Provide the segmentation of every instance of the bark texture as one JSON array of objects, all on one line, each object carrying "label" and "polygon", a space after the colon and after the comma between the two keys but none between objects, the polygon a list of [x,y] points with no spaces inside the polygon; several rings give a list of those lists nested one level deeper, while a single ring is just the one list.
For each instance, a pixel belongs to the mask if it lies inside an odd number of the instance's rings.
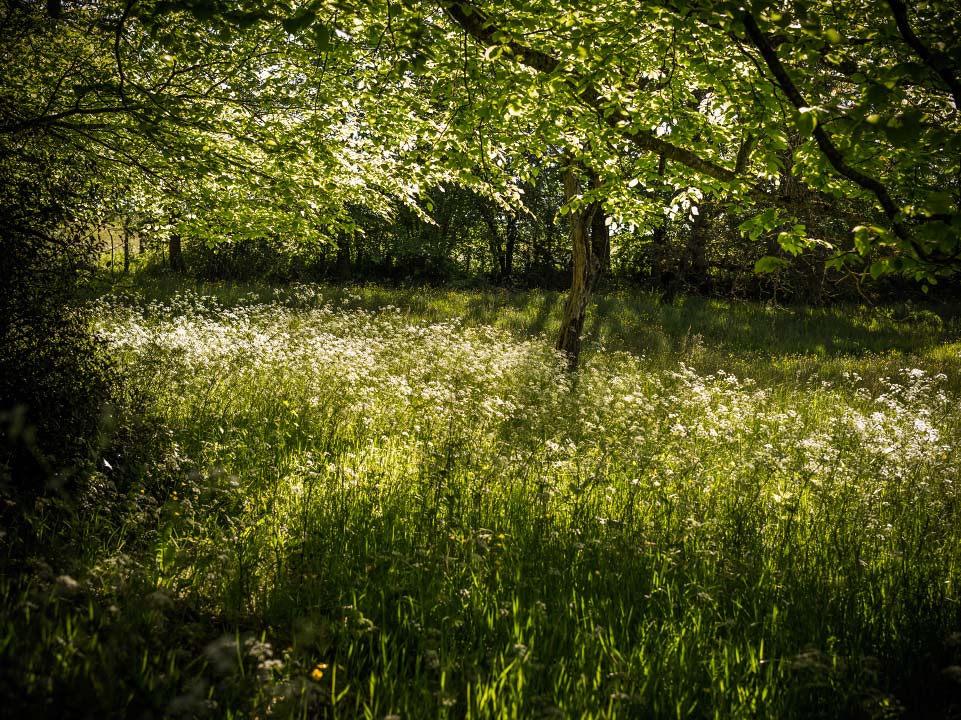
[{"label": "bark texture", "polygon": [[[592,202],[573,211],[570,216],[570,240],[572,248],[573,271],[571,288],[565,303],[562,321],[556,347],[567,356],[569,370],[576,370],[579,357],[584,322],[592,291],[602,271],[602,259],[595,250],[590,231],[597,204]],[[569,203],[581,194],[580,182],[576,166],[571,165],[563,173],[565,199]]]}]

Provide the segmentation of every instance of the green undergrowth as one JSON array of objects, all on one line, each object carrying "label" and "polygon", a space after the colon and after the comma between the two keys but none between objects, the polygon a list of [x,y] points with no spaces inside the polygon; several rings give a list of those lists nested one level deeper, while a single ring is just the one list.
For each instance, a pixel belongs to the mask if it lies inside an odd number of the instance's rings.
[{"label": "green undergrowth", "polygon": [[96,326],[130,382],[150,392],[155,420],[171,432],[162,455],[131,488],[112,488],[109,456],[84,501],[41,500],[29,518],[34,537],[71,543],[62,553],[21,552],[0,585],[4,621],[0,642],[0,691],[20,711],[53,716],[415,718],[556,718],[961,717],[961,419],[956,321],[921,308],[810,310],[688,299],[669,304],[619,293],[600,297],[588,326],[590,348],[577,375],[568,375],[548,339],[558,319],[559,296],[552,293],[294,286],[282,288],[206,286],[197,291],[150,281],[93,301]]}]

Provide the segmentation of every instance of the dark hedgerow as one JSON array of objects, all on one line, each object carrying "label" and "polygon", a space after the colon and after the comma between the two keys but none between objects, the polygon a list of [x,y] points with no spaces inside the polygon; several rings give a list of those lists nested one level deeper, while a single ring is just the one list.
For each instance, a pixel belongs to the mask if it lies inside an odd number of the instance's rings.
[{"label": "dark hedgerow", "polygon": [[100,343],[88,333],[84,317],[79,313],[63,310],[52,314],[20,317],[6,329],[3,339],[5,351],[0,361],[0,409],[4,430],[4,479],[16,493],[34,494],[53,489],[67,489],[79,469],[93,462],[106,441],[104,434],[115,411],[113,395],[120,381]]}]

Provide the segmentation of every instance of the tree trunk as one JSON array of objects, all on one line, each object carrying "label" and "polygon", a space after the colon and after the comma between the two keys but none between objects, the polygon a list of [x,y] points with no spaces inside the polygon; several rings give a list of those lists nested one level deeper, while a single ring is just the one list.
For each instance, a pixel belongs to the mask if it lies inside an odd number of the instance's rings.
[{"label": "tree trunk", "polygon": [[182,240],[181,235],[177,232],[170,232],[168,243],[169,257],[169,265],[171,269],[177,272],[185,272],[186,266],[182,252]]},{"label": "tree trunk", "polygon": [[[657,225],[653,228],[652,239],[648,255],[651,268],[651,282],[653,287],[665,293],[669,292],[669,287],[672,274],[668,262],[669,250],[668,245],[667,218],[662,214]],[[658,170],[657,174],[662,184],[666,171],[666,157],[661,153],[658,162]],[[667,202],[668,198],[666,196],[663,201]]]},{"label": "tree trunk", "polygon": [[336,262],[336,272],[339,280],[348,280],[351,274],[351,259],[349,238],[344,233],[338,235],[337,243]]},{"label": "tree trunk", "polygon": [[[565,303],[560,332],[555,347],[566,354],[569,370],[574,371],[577,367],[581,345],[581,336],[587,309],[593,288],[600,274],[601,267],[600,258],[594,253],[589,231],[597,205],[592,203],[570,213],[570,237],[573,259],[573,272],[571,288]],[[564,170],[563,178],[566,202],[570,202],[580,194],[580,181],[573,165]]]},{"label": "tree trunk", "polygon": [[501,282],[508,283],[512,280],[515,250],[518,233],[518,222],[516,217],[511,216],[508,220],[504,258],[504,276]]},{"label": "tree trunk", "polygon": [[594,213],[591,224],[591,240],[592,252],[598,258],[599,273],[602,277],[608,275],[610,271],[611,252],[609,227],[607,223],[607,215],[599,206]]},{"label": "tree trunk", "polygon": [[706,203],[702,203],[698,208],[699,213],[693,221],[686,250],[686,280],[688,285],[694,287],[700,294],[708,294],[711,289],[711,280],[709,272],[709,264],[707,256],[708,230],[709,230],[708,217],[710,206]]},{"label": "tree trunk", "polygon": [[130,232],[129,219],[125,217],[123,224],[123,236],[124,262],[123,271],[125,275],[129,273],[130,257]]},{"label": "tree trunk", "polygon": [[485,203],[482,207],[482,213],[489,232],[489,245],[496,274],[496,280],[498,284],[507,283],[509,272],[507,254],[503,245],[500,231],[492,209]]},{"label": "tree trunk", "polygon": [[[599,277],[609,276],[611,256],[610,234],[607,216],[601,205],[597,202],[590,224],[590,240],[593,254],[598,259],[599,269]],[[596,172],[591,171],[590,176],[591,189],[597,189],[601,187],[601,181]]]},{"label": "tree trunk", "polygon": [[368,254],[364,236],[359,233],[353,234],[355,253],[354,269],[359,276],[364,276],[368,263]]}]

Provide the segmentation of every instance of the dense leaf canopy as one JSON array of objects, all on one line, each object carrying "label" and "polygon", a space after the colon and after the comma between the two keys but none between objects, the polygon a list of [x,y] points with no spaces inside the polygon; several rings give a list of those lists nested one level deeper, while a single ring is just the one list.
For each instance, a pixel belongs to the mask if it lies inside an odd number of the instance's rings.
[{"label": "dense leaf canopy", "polygon": [[[572,204],[598,200],[620,226],[652,227],[668,214],[694,217],[706,197],[751,217],[741,228],[751,240],[772,231],[792,254],[816,245],[832,249],[837,263],[870,264],[872,275],[900,272],[931,281],[956,269],[961,253],[959,186],[961,175],[961,21],[946,2],[831,0],[742,4],[712,1],[560,3],[545,0],[357,2],[248,2],[128,0],[121,2],[9,2],[3,11],[0,128],[7,187],[22,185],[41,168],[79,168],[92,180],[105,213],[122,205],[212,241],[271,233],[319,241],[356,226],[346,207],[356,204],[388,217],[400,203],[429,216],[427,189],[456,183],[491,196],[506,207],[522,208],[521,184],[538,172],[546,158],[575,161],[597,178]],[[812,210],[834,223],[814,229],[804,222]]]}]

